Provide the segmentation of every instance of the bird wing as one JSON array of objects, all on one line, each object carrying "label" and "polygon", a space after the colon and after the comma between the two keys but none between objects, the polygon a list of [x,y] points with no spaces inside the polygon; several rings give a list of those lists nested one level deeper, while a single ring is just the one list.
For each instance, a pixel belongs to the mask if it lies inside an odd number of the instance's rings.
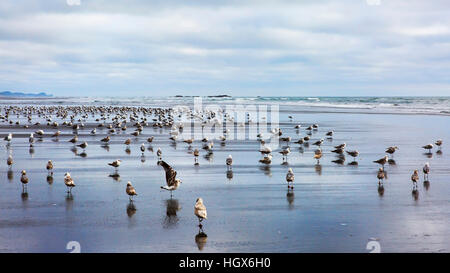
[{"label": "bird wing", "polygon": [[166,175],[166,180],[167,184],[169,187],[175,185],[175,180],[177,173],[173,168],[164,161],[161,161],[160,165],[164,168]]}]

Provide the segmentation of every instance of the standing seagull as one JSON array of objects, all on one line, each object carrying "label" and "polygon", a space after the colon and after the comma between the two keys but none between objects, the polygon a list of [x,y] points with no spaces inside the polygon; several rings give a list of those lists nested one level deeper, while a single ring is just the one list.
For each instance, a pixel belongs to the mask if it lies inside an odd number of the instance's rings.
[{"label": "standing seagull", "polygon": [[293,185],[291,186],[290,184],[292,183],[293,184],[295,178],[292,168],[289,168],[288,172],[286,176],[286,180],[288,184],[288,188],[292,188],[293,190]]},{"label": "standing seagull", "polygon": [[439,150],[440,150],[443,142],[442,139],[440,139],[436,141],[435,143],[436,147],[437,145]]},{"label": "standing seagull", "polygon": [[85,140],[84,142],[76,146],[83,148],[81,149],[83,149],[83,153],[84,152],[88,145],[88,144]]},{"label": "standing seagull", "polygon": [[47,171],[48,171],[48,175],[53,175],[53,165],[52,160],[48,160],[46,167]]},{"label": "standing seagull", "polygon": [[194,155],[194,165],[199,165],[198,161],[199,151],[198,149],[195,149],[193,153]]},{"label": "standing seagull", "polygon": [[314,158],[317,160],[317,164],[320,164],[320,159],[322,156],[322,151],[319,147],[319,149],[315,150]]},{"label": "standing seagull", "polygon": [[430,166],[429,162],[426,162],[423,168],[424,178],[425,181],[428,181],[428,176],[430,172]]},{"label": "standing seagull", "polygon": [[115,168],[116,172],[117,170],[120,165],[122,161],[119,159],[116,160],[111,163],[108,163],[108,165],[113,166]]},{"label": "standing seagull", "polygon": [[428,144],[424,146],[421,147],[424,149],[428,150],[430,154],[431,152],[432,147],[433,149],[433,144]]},{"label": "standing seagull", "polygon": [[232,169],[232,166],[233,160],[231,155],[229,155],[226,160],[227,169],[230,170]]},{"label": "standing seagull", "polygon": [[197,198],[194,208],[194,214],[198,217],[199,223],[199,228],[202,229],[202,224],[200,223],[204,220],[202,219],[207,219],[207,211],[205,206],[203,203],[203,199],[201,198]]},{"label": "standing seagull", "polygon": [[10,133],[6,136],[5,136],[4,140],[8,142],[9,144],[11,142],[12,138],[12,133]]},{"label": "standing seagull", "polygon": [[170,191],[172,194],[172,191],[177,189],[180,183],[182,183],[183,182],[179,179],[176,179],[177,172],[169,165],[164,161],[159,161],[161,162],[157,163],[163,167],[165,171],[166,179],[167,186],[161,186],[161,189],[164,189]]},{"label": "standing seagull", "polygon": [[397,146],[390,146],[392,147],[388,147],[385,151],[387,153],[392,155],[393,157],[393,155],[398,148]]},{"label": "standing seagull", "polygon": [[34,139],[34,135],[32,132],[29,137],[30,148],[31,147],[33,147]]},{"label": "standing seagull", "polygon": [[413,190],[417,190],[417,182],[419,181],[419,177],[418,170],[414,170],[413,175],[412,174],[411,179],[413,183]]},{"label": "standing seagull", "polygon": [[22,170],[21,174],[22,173],[20,181],[21,181],[23,188],[24,192],[26,189],[27,185],[29,181],[28,177],[26,176],[26,172],[25,170]]},{"label": "standing seagull", "polygon": [[158,160],[161,161],[162,159],[162,152],[161,148],[158,148],[157,151],[157,153],[156,153],[158,157]]},{"label": "standing seagull", "polygon": [[142,151],[142,156],[144,156],[144,154],[146,147],[145,149],[145,145],[143,142],[140,147],[141,153]]},{"label": "standing seagull", "polygon": [[75,188],[75,184],[72,178],[71,177],[70,173],[66,172],[64,178],[64,182],[68,190],[67,193],[70,194],[71,194],[71,191],[74,186]]},{"label": "standing seagull", "polygon": [[78,140],[78,136],[76,135],[71,139],[68,141],[72,143],[75,144]]},{"label": "standing seagull", "polygon": [[130,203],[131,202],[133,202],[133,196],[137,195],[135,188],[133,187],[130,181],[128,181],[127,184],[126,188],[126,192],[129,196]]},{"label": "standing seagull", "polygon": [[383,169],[384,168],[379,168],[377,175],[378,180],[379,178],[379,183],[377,183],[381,186],[383,183],[384,178],[385,180],[385,173]]},{"label": "standing seagull", "polygon": [[382,158],[372,162],[377,163],[381,165],[382,165],[382,166],[384,170],[384,166],[389,159],[387,155],[386,156]]}]

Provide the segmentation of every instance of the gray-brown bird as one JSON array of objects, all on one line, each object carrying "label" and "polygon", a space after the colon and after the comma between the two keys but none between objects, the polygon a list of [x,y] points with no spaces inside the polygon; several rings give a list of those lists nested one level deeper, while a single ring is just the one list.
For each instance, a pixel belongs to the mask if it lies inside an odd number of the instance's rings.
[{"label": "gray-brown bird", "polygon": [[377,175],[377,177],[379,180],[379,185],[381,185],[382,184],[384,179],[385,179],[385,173],[383,169],[384,168],[379,168]]},{"label": "gray-brown bird", "polygon": [[177,172],[169,165],[164,161],[161,161],[157,163],[163,167],[165,171],[165,175],[166,181],[167,186],[161,186],[161,189],[164,189],[169,191],[172,192],[172,191],[177,189],[182,182],[181,180],[176,178]]},{"label": "gray-brown bird", "polygon": [[135,188],[133,187],[130,181],[128,181],[127,184],[126,188],[126,192],[129,197],[130,202],[132,202],[133,201],[133,197],[137,195]]}]

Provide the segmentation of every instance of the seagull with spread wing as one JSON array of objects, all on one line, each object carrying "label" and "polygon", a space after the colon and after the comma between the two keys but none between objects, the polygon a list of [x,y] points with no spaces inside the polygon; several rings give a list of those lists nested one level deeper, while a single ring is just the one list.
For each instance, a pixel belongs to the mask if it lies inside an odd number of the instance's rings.
[{"label": "seagull with spread wing", "polygon": [[158,164],[162,166],[164,168],[166,176],[166,180],[167,186],[161,186],[161,189],[164,189],[169,191],[172,192],[172,191],[177,189],[180,183],[182,183],[182,181],[181,180],[176,178],[177,172],[169,165],[164,161],[160,161]]}]

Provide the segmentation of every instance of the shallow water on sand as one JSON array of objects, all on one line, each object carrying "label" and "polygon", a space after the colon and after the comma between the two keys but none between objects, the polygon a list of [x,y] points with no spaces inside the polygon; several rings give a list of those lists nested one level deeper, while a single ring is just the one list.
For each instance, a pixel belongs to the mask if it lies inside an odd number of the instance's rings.
[{"label": "shallow water on sand", "polygon": [[[174,146],[168,138],[169,129],[144,128],[143,134],[133,141],[128,155],[123,142],[131,133],[114,135],[108,151],[98,142],[106,133],[106,129],[98,130],[98,136],[89,136],[90,128],[79,130],[79,140],[89,142],[85,157],[79,156],[83,149],[71,152],[72,144],[66,141],[72,137],[71,129],[61,129],[63,134],[57,143],[47,136],[34,144],[34,153],[30,153],[28,134],[36,130],[33,126],[27,130],[0,123],[2,136],[11,131],[16,135],[9,149],[2,140],[0,176],[0,252],[68,252],[65,245],[70,241],[80,241],[82,252],[198,252],[200,248],[205,252],[367,252],[366,245],[369,240],[378,239],[382,252],[450,252],[450,167],[450,157],[445,145],[450,141],[449,118],[444,116],[341,113],[294,113],[292,122],[287,118],[288,112],[281,112],[283,136],[291,136],[295,140],[306,135],[303,127],[298,134],[293,125],[319,123],[319,130],[311,135],[312,140],[321,139],[328,130],[336,131],[333,140],[325,140],[323,146],[324,156],[318,166],[313,158],[314,146],[305,147],[301,152],[298,144],[292,144],[287,166],[282,164],[281,155],[276,152],[271,166],[266,168],[257,162],[260,158],[258,141],[228,140],[223,147],[216,140],[213,157],[205,158],[205,152],[200,149],[199,166],[193,166],[194,161],[186,143],[178,142]],[[169,192],[159,189],[164,183],[164,171],[157,163],[156,151],[159,146],[163,152],[163,159],[176,169],[183,182],[171,197]],[[396,165],[386,165],[387,176],[382,197],[378,194],[376,173],[379,166],[371,161],[384,157],[384,149],[392,144],[400,147],[394,157]],[[430,187],[425,189],[421,173],[418,200],[413,199],[410,177],[414,169],[420,169],[427,160],[431,164]],[[331,148],[346,141],[348,149],[358,149],[361,155],[356,166],[348,165],[351,159],[348,155],[343,166],[332,162],[336,158]],[[202,197],[208,210],[208,217],[203,227],[208,239],[198,237],[197,219],[192,212],[196,197]],[[440,155],[434,150],[430,159],[421,147],[440,138],[444,140],[444,146]],[[73,190],[73,198],[67,198],[63,177],[69,170],[77,185]],[[135,198],[134,207],[130,207],[124,186],[131,180],[139,195]],[[296,180],[293,192],[288,192],[284,177],[289,167],[293,168]],[[152,152],[147,149],[143,163],[139,146],[151,135],[155,136]],[[29,177],[28,196],[23,196],[19,172],[26,168]],[[45,166],[48,159],[52,159],[55,167],[53,184],[47,183]],[[107,163],[119,158],[123,160],[119,170],[120,178],[110,177],[115,172]],[[233,157],[232,179],[228,179],[225,160],[230,153]],[[13,155],[15,163],[9,172],[5,162],[9,151]],[[201,142],[194,142],[192,149],[201,147]]]}]

